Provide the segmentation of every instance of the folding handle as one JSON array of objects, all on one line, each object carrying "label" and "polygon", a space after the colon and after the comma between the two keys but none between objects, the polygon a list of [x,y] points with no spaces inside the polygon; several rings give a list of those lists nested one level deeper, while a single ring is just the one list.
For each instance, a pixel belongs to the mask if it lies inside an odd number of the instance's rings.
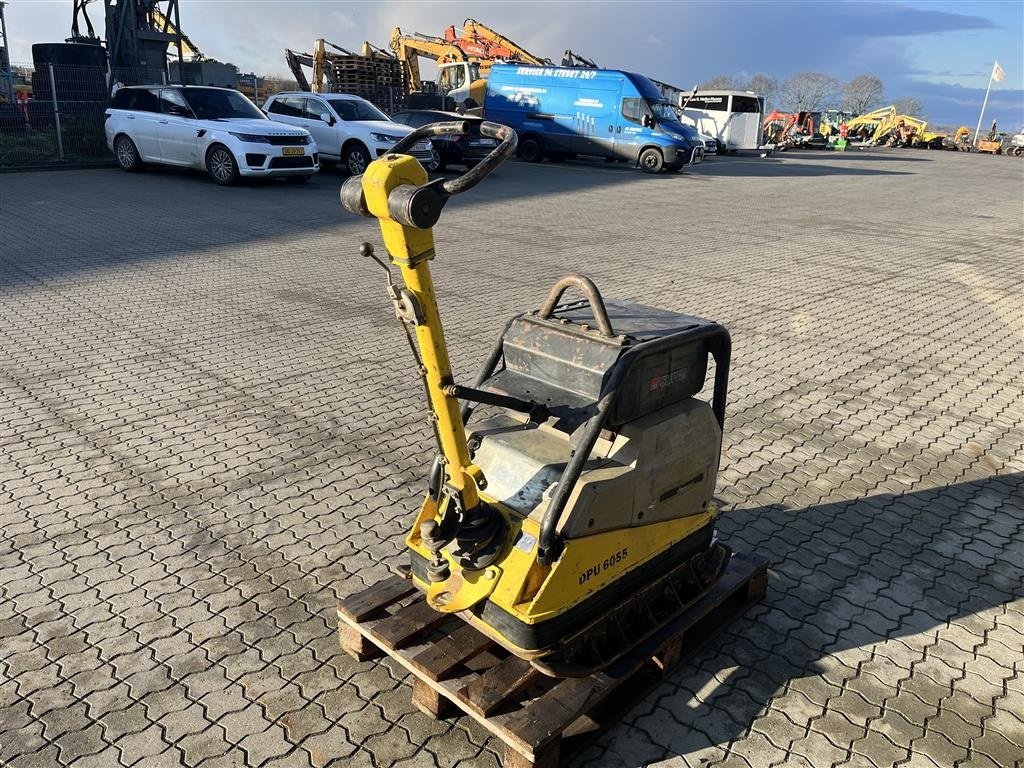
[{"label": "folding handle", "polygon": [[608,317],[604,303],[599,291],[594,283],[587,277],[580,275],[570,275],[561,279],[552,287],[542,308],[539,313],[539,318],[548,319],[564,293],[569,287],[575,287],[584,293],[589,301],[600,330],[603,336],[610,337],[615,335]]}]

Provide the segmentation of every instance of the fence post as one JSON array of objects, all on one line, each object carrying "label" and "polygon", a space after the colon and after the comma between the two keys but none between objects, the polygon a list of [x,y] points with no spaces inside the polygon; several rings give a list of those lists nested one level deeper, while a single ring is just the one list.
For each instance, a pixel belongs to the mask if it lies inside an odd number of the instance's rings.
[{"label": "fence post", "polygon": [[62,162],[65,159],[59,110],[56,90],[53,63],[48,63],[51,92],[52,104],[59,158]]}]

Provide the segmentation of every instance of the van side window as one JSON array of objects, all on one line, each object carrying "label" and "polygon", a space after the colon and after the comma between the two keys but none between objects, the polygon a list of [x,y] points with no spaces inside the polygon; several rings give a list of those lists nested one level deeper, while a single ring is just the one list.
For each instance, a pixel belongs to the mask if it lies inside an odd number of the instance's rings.
[{"label": "van side window", "polygon": [[622,102],[622,115],[631,122],[642,124],[644,115],[647,113],[643,100],[639,98],[624,98]]},{"label": "van side window", "polygon": [[732,103],[732,112],[753,113],[760,112],[760,105],[757,98],[748,96],[733,96]]}]

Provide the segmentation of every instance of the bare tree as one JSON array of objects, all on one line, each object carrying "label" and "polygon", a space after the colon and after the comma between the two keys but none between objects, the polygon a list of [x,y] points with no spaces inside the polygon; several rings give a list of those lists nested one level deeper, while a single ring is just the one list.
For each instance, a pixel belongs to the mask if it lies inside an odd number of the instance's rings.
[{"label": "bare tree", "polygon": [[894,103],[897,114],[903,114],[918,117],[923,117],[923,106],[920,100],[914,97],[905,97],[895,101]]},{"label": "bare tree", "polygon": [[882,102],[884,87],[881,79],[874,75],[863,74],[854,78],[843,86],[843,109],[856,115],[861,115],[876,107]]},{"label": "bare tree", "polygon": [[770,111],[776,99],[779,89],[779,84],[778,80],[765,74],[759,73],[752,77],[746,87],[746,90],[752,91],[756,94],[764,98],[766,111]]},{"label": "bare tree", "polygon": [[721,89],[730,90],[739,88],[737,80],[733,76],[727,75],[717,75],[701,83],[701,89]]},{"label": "bare tree", "polygon": [[800,111],[818,111],[834,102],[837,98],[840,87],[839,81],[835,78],[825,74],[813,72],[800,72],[782,83],[779,94],[781,102],[785,108],[795,112]]}]

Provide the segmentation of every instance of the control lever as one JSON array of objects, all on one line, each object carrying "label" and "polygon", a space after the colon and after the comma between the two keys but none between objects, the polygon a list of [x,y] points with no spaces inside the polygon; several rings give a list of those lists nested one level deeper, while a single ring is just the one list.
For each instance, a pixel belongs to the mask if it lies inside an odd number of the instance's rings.
[{"label": "control lever", "polygon": [[[500,144],[473,168],[454,179],[437,179],[421,186],[408,184],[395,187],[388,196],[388,210],[390,217],[402,225],[420,229],[430,229],[437,221],[448,198],[466,191],[477,185],[510,155],[517,146],[517,135],[510,127],[485,121],[478,127],[482,136],[499,140]],[[470,132],[472,124],[469,120],[427,125],[417,129],[399,141],[385,157],[404,153],[419,141],[433,136],[464,135]],[[340,193],[342,205],[351,213],[372,218],[366,202],[362,186],[362,174],[348,178],[342,185]]]}]

